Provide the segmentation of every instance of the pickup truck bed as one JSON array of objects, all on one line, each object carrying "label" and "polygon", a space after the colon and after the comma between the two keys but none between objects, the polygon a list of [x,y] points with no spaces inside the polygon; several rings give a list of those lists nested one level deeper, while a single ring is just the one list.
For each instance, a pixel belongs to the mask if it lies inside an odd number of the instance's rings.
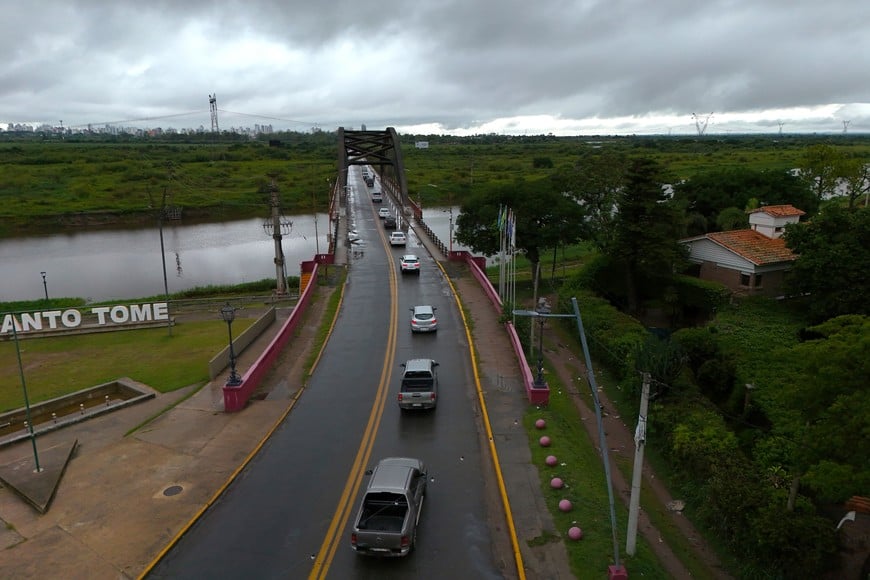
[{"label": "pickup truck bed", "polygon": [[363,530],[400,533],[404,523],[404,515],[400,516],[380,515],[369,518],[365,523],[361,523],[358,529]]},{"label": "pickup truck bed", "polygon": [[385,458],[372,472],[372,477],[360,506],[351,535],[351,547],[359,554],[396,557],[405,556],[413,550],[416,539],[416,530],[422,507],[426,484],[426,473],[422,461],[410,458]]}]

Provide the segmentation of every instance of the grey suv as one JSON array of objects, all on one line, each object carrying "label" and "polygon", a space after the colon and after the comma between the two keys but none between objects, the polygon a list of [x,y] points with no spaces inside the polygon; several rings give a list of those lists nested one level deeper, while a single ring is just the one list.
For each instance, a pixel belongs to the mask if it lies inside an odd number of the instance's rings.
[{"label": "grey suv", "polygon": [[400,410],[435,409],[437,402],[438,381],[437,370],[438,363],[434,359],[411,359],[402,364],[404,368],[402,375],[400,388],[397,399]]}]

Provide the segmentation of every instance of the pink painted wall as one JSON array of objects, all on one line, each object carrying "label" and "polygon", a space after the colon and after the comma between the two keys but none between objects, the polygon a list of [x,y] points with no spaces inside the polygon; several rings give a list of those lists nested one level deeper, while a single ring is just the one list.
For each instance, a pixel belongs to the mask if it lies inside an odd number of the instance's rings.
[{"label": "pink painted wall", "polygon": [[260,385],[263,379],[274,363],[284,346],[288,343],[300,321],[305,310],[310,302],[313,290],[317,282],[318,264],[314,261],[306,261],[301,264],[301,272],[311,272],[311,278],[307,286],[301,294],[293,311],[277,334],[260,356],[245,373],[241,378],[241,384],[237,386],[224,386],[224,412],[236,412],[242,410],[246,405],[252,394]]}]

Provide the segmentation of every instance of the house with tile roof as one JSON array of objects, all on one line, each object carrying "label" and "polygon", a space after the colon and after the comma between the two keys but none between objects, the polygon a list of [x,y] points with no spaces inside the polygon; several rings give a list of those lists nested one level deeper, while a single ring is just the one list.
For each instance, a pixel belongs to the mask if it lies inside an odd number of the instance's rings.
[{"label": "house with tile roof", "polygon": [[708,233],[679,241],[689,248],[689,260],[700,267],[698,275],[703,279],[719,282],[738,294],[759,294],[773,296],[780,294],[784,274],[797,258],[786,246],[782,236],[788,223],[797,223],[804,212],[790,205],[777,205],[759,208],[749,212],[750,229]]}]

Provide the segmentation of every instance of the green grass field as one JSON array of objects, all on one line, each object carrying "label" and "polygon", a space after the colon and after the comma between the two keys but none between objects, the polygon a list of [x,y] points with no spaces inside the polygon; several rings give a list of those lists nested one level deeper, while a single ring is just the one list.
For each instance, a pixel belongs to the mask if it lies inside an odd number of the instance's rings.
[{"label": "green grass field", "polygon": [[[0,391],[0,412],[24,407],[21,377],[22,372],[31,404],[115,380],[120,377],[129,377],[161,392],[167,392],[208,381],[208,361],[227,345],[227,327],[221,319],[210,321],[183,322],[173,326],[171,337],[166,327],[105,333],[27,339],[19,341],[21,365],[19,370],[15,341],[11,340],[0,342],[0,367],[8,370],[11,379]],[[234,322],[233,331],[237,335],[253,323],[255,318],[240,318]]]},{"label": "green grass field", "polygon": [[[331,190],[338,176],[338,143],[336,134],[324,133],[316,135],[290,134],[275,136],[282,144],[273,148],[265,140],[200,142],[141,140],[48,142],[32,140],[0,140],[0,237],[77,227],[90,223],[137,224],[154,223],[165,193],[167,205],[183,207],[185,216],[214,221],[268,215],[269,189],[273,183],[278,188],[283,212],[291,215],[326,210]],[[415,149],[416,136],[400,136],[409,194],[426,206],[458,205],[470,195],[508,186],[517,180],[542,180],[602,146],[634,157],[643,156],[659,161],[672,183],[712,169],[738,168],[786,170],[797,167],[808,146],[824,142],[855,157],[870,157],[870,139],[865,136],[764,136],[709,137],[703,138],[633,137],[590,138],[541,136],[525,137],[491,136],[465,139],[429,136],[430,149]]]}]

